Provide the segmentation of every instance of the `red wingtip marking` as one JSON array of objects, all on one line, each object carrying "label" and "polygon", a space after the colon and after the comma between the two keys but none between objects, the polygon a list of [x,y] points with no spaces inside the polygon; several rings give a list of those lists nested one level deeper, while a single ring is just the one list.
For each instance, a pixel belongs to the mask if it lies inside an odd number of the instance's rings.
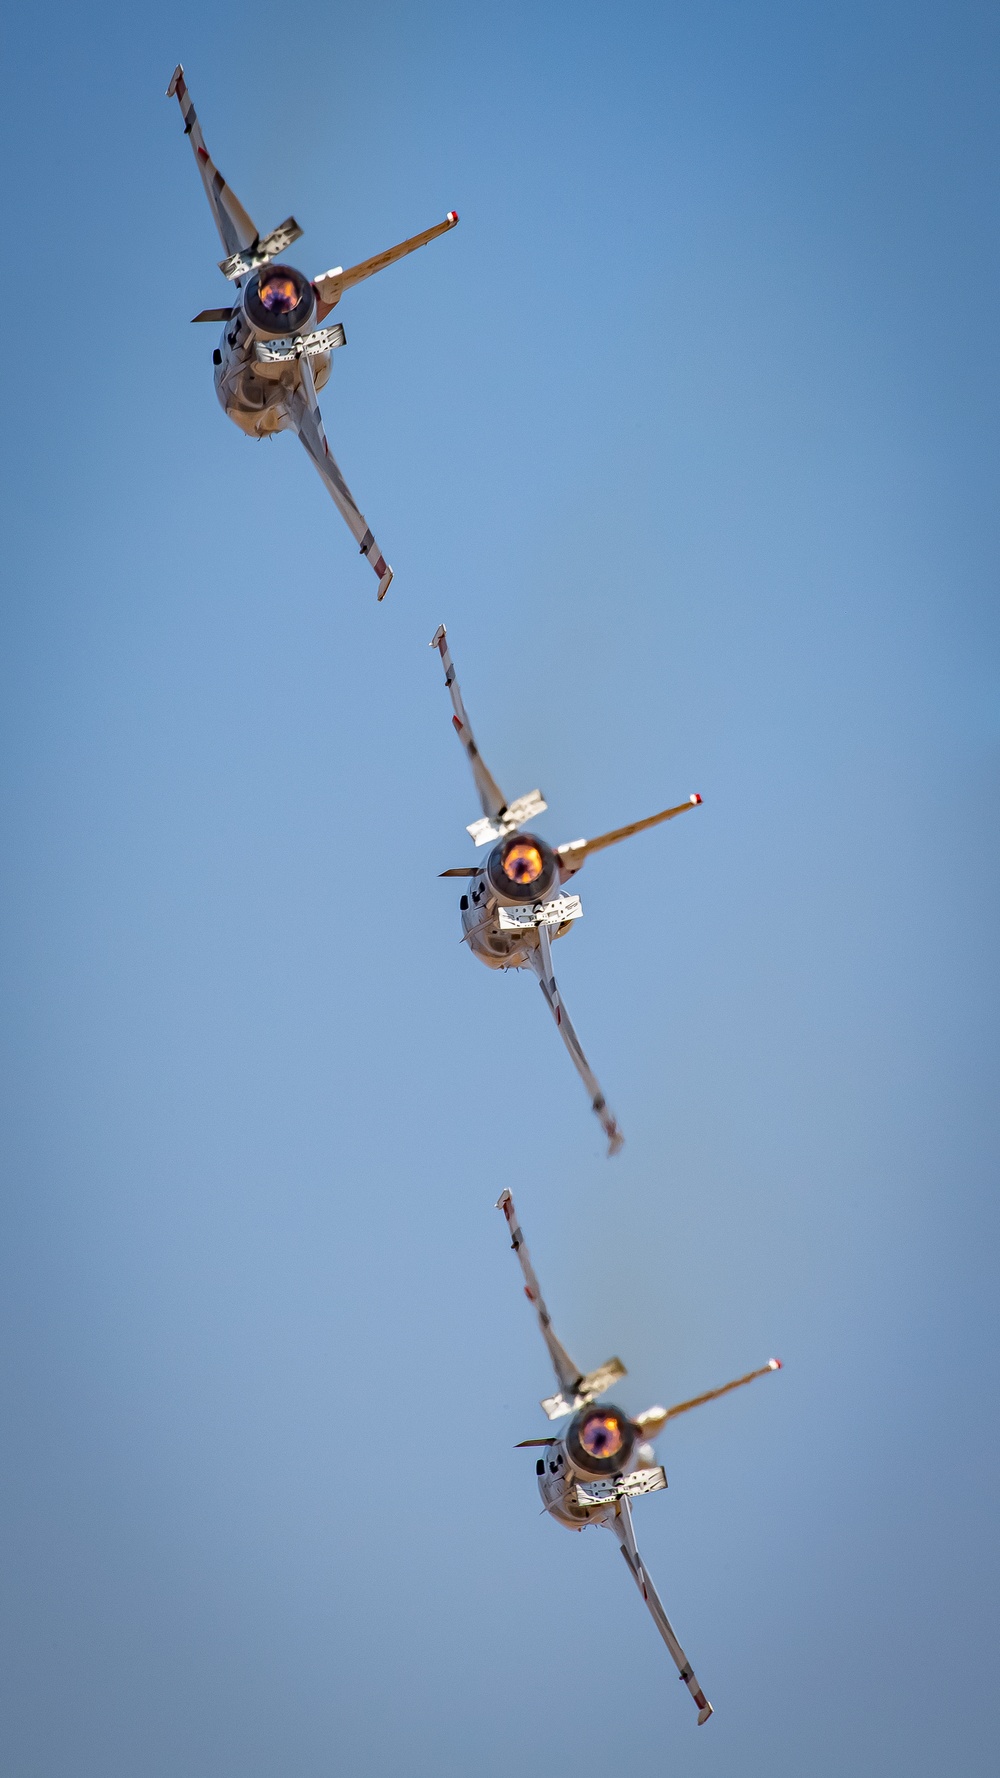
[{"label": "red wingtip marking", "polygon": [[693,805],[702,804],[703,799],[700,793],[692,793],[689,800]]},{"label": "red wingtip marking", "polygon": [[448,213],[447,220],[454,224],[458,222],[459,219],[457,211],[452,211]]},{"label": "red wingtip marking", "polygon": [[769,1362],[769,1368],[772,1370],[779,1370],[783,1368],[783,1362],[775,1358],[772,1358]]}]

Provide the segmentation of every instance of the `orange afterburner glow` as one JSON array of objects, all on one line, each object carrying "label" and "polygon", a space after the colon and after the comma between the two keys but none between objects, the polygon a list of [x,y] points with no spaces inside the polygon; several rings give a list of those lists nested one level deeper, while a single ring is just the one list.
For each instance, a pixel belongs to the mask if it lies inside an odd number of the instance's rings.
[{"label": "orange afterburner glow", "polygon": [[295,281],[285,273],[273,275],[260,282],[258,289],[261,303],[270,313],[283,315],[291,312],[300,300],[300,294]]},{"label": "orange afterburner glow", "polygon": [[537,846],[529,842],[517,842],[508,849],[503,858],[502,867],[505,876],[514,883],[528,885],[534,882],[543,874],[544,866],[542,855]]},{"label": "orange afterburner glow", "polygon": [[585,1421],[579,1432],[580,1443],[583,1449],[592,1456],[603,1459],[612,1457],[622,1450],[625,1441],[618,1416],[613,1413],[596,1413]]}]

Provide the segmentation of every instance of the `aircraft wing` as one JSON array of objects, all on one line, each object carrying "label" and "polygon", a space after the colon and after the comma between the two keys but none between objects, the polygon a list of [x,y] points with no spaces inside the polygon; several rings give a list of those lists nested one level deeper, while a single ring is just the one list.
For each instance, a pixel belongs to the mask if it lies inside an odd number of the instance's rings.
[{"label": "aircraft wing", "polygon": [[198,119],[186,85],[182,65],[177,65],[167,90],[167,97],[177,95],[184,121],[185,132],[190,138],[196,161],[211,211],[228,257],[253,247],[258,240],[258,229],[209,156]]},{"label": "aircraft wing", "polygon": [[615,1155],[624,1145],[624,1138],[613,1114],[608,1107],[600,1085],[587,1060],[575,1030],[561,999],[552,968],[551,943],[547,927],[541,923],[538,927],[538,948],[530,953],[531,964],[537,975],[545,998],[569,1053],[590,1097],[592,1108],[597,1116],[608,1139],[608,1155]]},{"label": "aircraft wing", "polygon": [[429,645],[438,648],[444,668],[446,686],[449,691],[454,710],[453,724],[469,760],[485,817],[495,821],[507,811],[506,799],[480,755],[463,702],[447,640],[446,627],[440,624]]},{"label": "aircraft wing", "polygon": [[[511,1236],[512,1249],[517,1255],[525,1280],[525,1294],[534,1307],[542,1335],[548,1349],[559,1386],[559,1394],[540,1403],[548,1417],[554,1420],[572,1412],[610,1387],[627,1373],[619,1358],[613,1358],[594,1372],[583,1375],[557,1338],[519,1225],[511,1193],[505,1189],[495,1206],[505,1214]],[[528,1440],[524,1444],[548,1443],[552,1440]]]},{"label": "aircraft wing", "polygon": [[318,404],[314,380],[308,356],[304,355],[299,360],[301,387],[290,392],[285,398],[285,407],[289,420],[327,487],[340,512],[379,579],[378,599],[383,598],[393,577],[393,571],[386,563],[369,527],[358,507],[329,448]]},{"label": "aircraft wing", "polygon": [[614,1512],[604,1521],[618,1538],[622,1554],[677,1668],[681,1679],[687,1687],[698,1708],[698,1724],[703,1726],[712,1713],[712,1707],[705,1697],[638,1552],[635,1539],[628,1495],[618,1499]]},{"label": "aircraft wing", "polygon": [[525,1280],[525,1293],[535,1310],[542,1336],[546,1343],[561,1392],[570,1399],[574,1398],[584,1375],[575,1364],[555,1335],[517,1218],[511,1193],[506,1189],[497,1202],[497,1208],[503,1210],[510,1232],[512,1249],[517,1255]]},{"label": "aircraft wing", "polygon": [[348,269],[337,267],[319,275],[314,282],[324,314],[336,305],[345,290],[368,278],[452,229],[458,222],[458,214],[452,210],[444,221]]},{"label": "aircraft wing", "polygon": [[781,1360],[772,1357],[767,1364],[723,1385],[668,1408],[652,1407],[636,1417],[635,1424],[640,1428],[645,1439],[649,1440],[658,1436],[669,1420],[696,1407],[718,1399],[733,1391],[782,1368]]},{"label": "aircraft wing", "polygon": [[687,801],[592,839],[581,839],[561,845],[557,849],[563,869],[563,877],[577,871],[590,853],[606,848],[648,828],[658,825],[702,803],[701,795],[693,792]]}]

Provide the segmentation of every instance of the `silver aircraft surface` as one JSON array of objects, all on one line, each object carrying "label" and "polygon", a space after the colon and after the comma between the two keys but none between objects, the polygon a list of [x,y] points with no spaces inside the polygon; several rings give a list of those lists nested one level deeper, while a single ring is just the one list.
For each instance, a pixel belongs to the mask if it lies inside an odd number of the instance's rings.
[{"label": "silver aircraft surface", "polygon": [[525,1440],[517,1448],[540,1447],[535,1469],[543,1507],[558,1523],[578,1532],[591,1525],[605,1526],[615,1534],[628,1569],[698,1709],[699,1726],[713,1714],[640,1556],[635,1540],[630,1500],[668,1487],[665,1472],[657,1463],[652,1442],[674,1418],[783,1367],[778,1359],[726,1384],[668,1408],[654,1406],[632,1418],[610,1403],[599,1404],[597,1399],[627,1374],[619,1358],[613,1358],[590,1374],[581,1373],[555,1335],[517,1219],[511,1194],[505,1190],[499,1200],[525,1279],[525,1293],[533,1306],[555,1371],[558,1391],[540,1403],[550,1421],[571,1417],[562,1435]]},{"label": "silver aircraft surface", "polygon": [[347,342],[342,325],[320,326],[346,290],[456,226],[459,217],[452,211],[442,222],[346,270],[338,266],[311,280],[292,266],[275,262],[303,233],[292,216],[263,237],[210,158],[181,67],[177,65],[166,94],[177,97],[212,214],[226,254],[219,267],[235,287],[236,300],[227,306],[200,311],[195,322],[224,322],[223,337],[213,354],[216,393],[226,413],[249,437],[260,439],[288,429],[297,433],[358,544],[378,577],[378,599],[383,599],[393,576],[329,449],[316,394],[330,378],[333,351]]},{"label": "silver aircraft surface", "polygon": [[429,645],[439,649],[454,710],[453,723],[470,762],[484,817],[467,827],[477,847],[492,845],[484,864],[451,868],[440,875],[470,879],[469,890],[459,898],[464,937],[474,955],[492,969],[532,969],[609,1142],[609,1156],[622,1149],[624,1138],[584,1053],[561,998],[552,969],[551,941],[564,935],[583,913],[579,895],[563,893],[563,885],[580,870],[588,855],[666,821],[703,802],[695,792],[685,802],[592,839],[579,839],[553,848],[536,833],[521,830],[548,807],[538,789],[508,803],[480,755],[464,706],[448,646],[445,626],[440,625]]}]

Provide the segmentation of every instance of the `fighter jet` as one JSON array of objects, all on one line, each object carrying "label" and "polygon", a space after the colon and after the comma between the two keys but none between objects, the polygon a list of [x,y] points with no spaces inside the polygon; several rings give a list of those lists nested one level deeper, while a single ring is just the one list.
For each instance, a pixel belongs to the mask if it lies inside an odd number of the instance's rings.
[{"label": "fighter jet", "polygon": [[619,1358],[613,1358],[594,1372],[582,1374],[555,1335],[521,1231],[510,1192],[505,1190],[496,1204],[506,1218],[525,1281],[525,1293],[532,1304],[555,1371],[558,1391],[540,1404],[551,1422],[570,1416],[569,1423],[560,1436],[524,1440],[517,1448],[537,1447],[536,1476],[544,1509],[559,1523],[578,1532],[590,1525],[607,1526],[615,1535],[628,1568],[698,1710],[698,1725],[704,1724],[713,1712],[677,1637],[637,1549],[631,1513],[631,1499],[667,1488],[666,1472],[657,1463],[652,1441],[676,1417],[783,1367],[777,1359],[733,1381],[668,1408],[654,1406],[632,1418],[612,1404],[597,1400],[627,1374]]},{"label": "fighter jet", "polygon": [[537,976],[546,1001],[608,1140],[609,1157],[622,1149],[624,1138],[584,1053],[560,995],[552,969],[551,940],[565,934],[583,913],[579,895],[563,893],[563,885],[578,872],[589,855],[670,819],[703,802],[696,792],[686,802],[591,839],[580,839],[552,848],[537,833],[522,831],[525,825],[548,807],[538,789],[508,803],[479,753],[462,700],[444,626],[439,626],[429,646],[439,648],[454,711],[453,724],[469,758],[484,817],[466,828],[477,846],[492,845],[484,864],[448,869],[441,876],[470,878],[469,890],[459,899],[464,938],[475,956],[492,969],[531,968]]},{"label": "fighter jet", "polygon": [[333,351],[347,343],[342,325],[320,326],[339,301],[344,291],[453,228],[459,220],[454,210],[442,222],[346,270],[338,266],[311,280],[298,270],[277,260],[303,232],[292,216],[263,237],[210,158],[181,67],[177,65],[166,94],[177,97],[205,191],[226,255],[219,267],[235,287],[235,301],[230,305],[202,310],[193,321],[225,323],[221,341],[213,353],[216,394],[226,413],[249,437],[260,439],[288,429],[296,432],[378,579],[378,599],[383,599],[393,576],[329,449],[316,394],[330,378]]}]

